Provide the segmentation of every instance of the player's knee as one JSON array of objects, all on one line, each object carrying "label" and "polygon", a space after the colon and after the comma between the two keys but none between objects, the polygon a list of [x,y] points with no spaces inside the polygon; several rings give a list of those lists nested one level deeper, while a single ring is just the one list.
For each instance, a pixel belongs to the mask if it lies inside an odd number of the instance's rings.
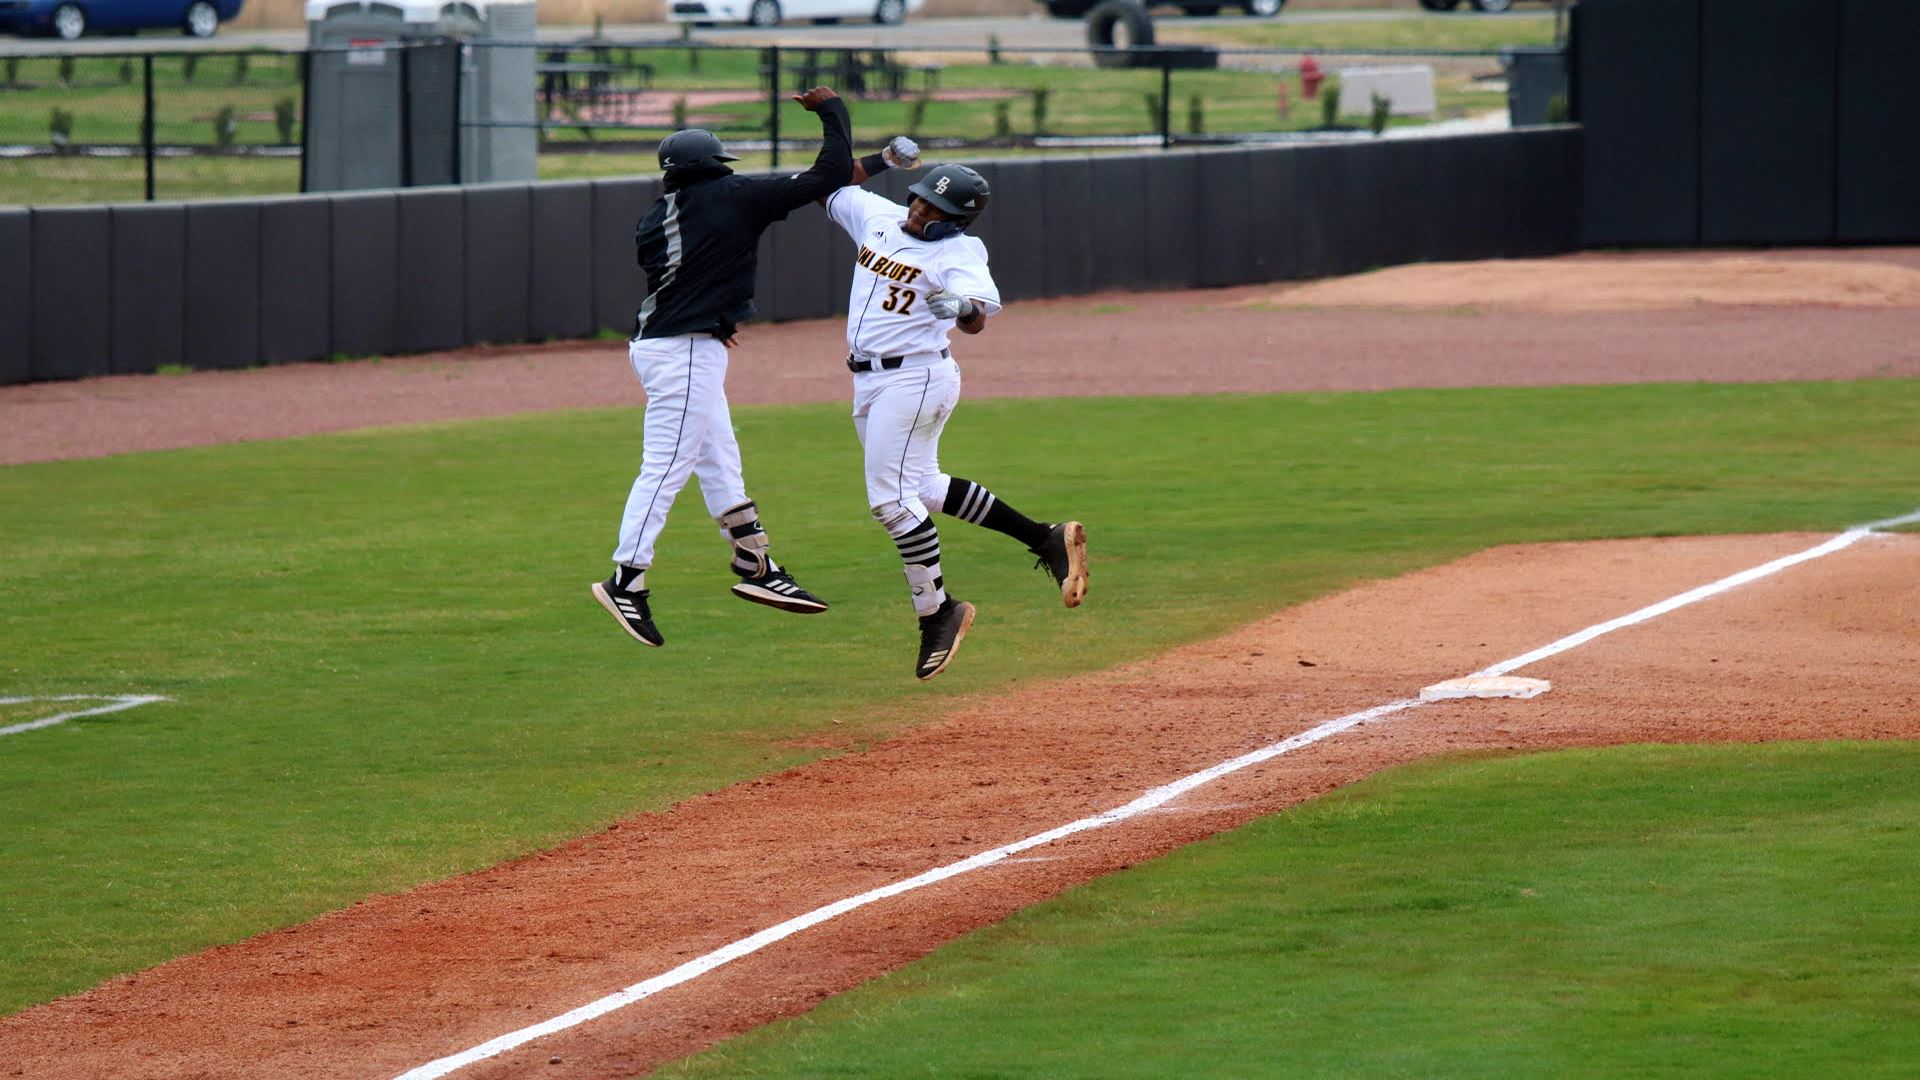
[{"label": "player's knee", "polygon": [[942,473],[935,473],[924,479],[917,495],[929,513],[938,513],[945,509],[952,483],[952,477]]},{"label": "player's knee", "polygon": [[870,509],[874,518],[890,535],[899,536],[908,532],[920,521],[925,519],[926,515],[923,508],[918,513],[912,504],[897,499],[873,505]]}]

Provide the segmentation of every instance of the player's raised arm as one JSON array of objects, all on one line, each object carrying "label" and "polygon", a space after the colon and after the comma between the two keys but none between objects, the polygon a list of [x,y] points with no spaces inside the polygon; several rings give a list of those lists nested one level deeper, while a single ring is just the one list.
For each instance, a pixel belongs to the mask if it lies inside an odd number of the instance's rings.
[{"label": "player's raised arm", "polygon": [[894,137],[879,152],[856,159],[851,185],[860,185],[892,167],[911,172],[920,166],[920,149],[913,139],[904,135]]},{"label": "player's raised arm", "polygon": [[781,215],[815,201],[852,182],[854,171],[850,119],[845,103],[832,88],[816,87],[792,99],[820,117],[823,134],[822,147],[812,167],[806,171],[781,181],[780,202]]}]

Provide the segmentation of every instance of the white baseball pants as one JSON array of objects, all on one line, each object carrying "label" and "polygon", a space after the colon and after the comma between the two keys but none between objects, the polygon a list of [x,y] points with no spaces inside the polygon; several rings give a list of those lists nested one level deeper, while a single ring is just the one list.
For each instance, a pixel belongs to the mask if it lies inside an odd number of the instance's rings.
[{"label": "white baseball pants", "polygon": [[631,567],[649,567],[653,560],[655,545],[674,501],[690,476],[697,476],[709,514],[717,519],[723,512],[747,502],[740,453],[724,391],[728,360],[726,347],[712,336],[704,334],[630,341],[630,360],[646,394],[642,466],[628,496],[613,561]]},{"label": "white baseball pants", "polygon": [[870,509],[892,536],[900,536],[941,508],[951,479],[940,471],[937,442],[959,398],[962,384],[958,365],[948,358],[930,365],[855,374],[853,421],[864,452],[866,484]]}]

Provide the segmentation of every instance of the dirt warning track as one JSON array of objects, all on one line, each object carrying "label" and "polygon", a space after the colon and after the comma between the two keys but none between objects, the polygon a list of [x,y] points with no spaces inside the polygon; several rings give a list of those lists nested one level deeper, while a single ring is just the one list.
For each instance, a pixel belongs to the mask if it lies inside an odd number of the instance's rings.
[{"label": "dirt warning track", "polygon": [[[0,1021],[0,1057],[19,1076],[392,1076],[568,1011],[809,910],[1120,805],[1178,777],[1539,646],[1687,590],[1821,543],[1818,535],[1624,541],[1503,548],[1294,608],[1229,635],[1143,662],[961,707],[948,718],[877,747],[732,787],[508,865],[363,903],[305,925],[199,954]],[[1847,548],[1590,642],[1524,670],[1556,687],[1534,701],[1435,703],[1369,723],[1221,779],[1165,807],[840,916],[638,1003],[452,1072],[460,1077],[602,1077],[640,1071],[816,1002],[1062,890],[1421,756],[1465,748],[1528,749],[1627,742],[1920,737],[1920,536],[1875,534]]]}]

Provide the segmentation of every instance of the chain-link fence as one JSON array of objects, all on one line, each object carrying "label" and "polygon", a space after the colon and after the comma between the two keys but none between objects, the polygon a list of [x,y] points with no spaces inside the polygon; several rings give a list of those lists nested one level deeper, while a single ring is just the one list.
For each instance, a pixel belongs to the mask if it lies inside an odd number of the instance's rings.
[{"label": "chain-link fence", "polygon": [[296,52],[196,52],[83,55],[0,56],[0,203],[38,204],[168,199],[300,191],[300,127],[304,56]]},{"label": "chain-link fence", "polygon": [[[1142,49],[726,46],[696,42],[593,40],[570,43],[465,43],[457,90],[462,140],[482,140],[490,129],[535,129],[538,179],[560,179],[656,172],[655,147],[666,134],[688,125],[714,129],[748,167],[792,165],[812,154],[818,127],[787,98],[812,85],[834,86],[850,102],[859,146],[867,149],[896,134],[913,135],[934,157],[1099,151],[1221,142],[1362,138],[1443,124],[1450,128],[1507,126],[1511,52],[1384,50],[1341,53],[1178,46]],[[326,73],[419,50],[422,69],[450,54],[451,43],[432,42],[327,52],[220,52],[0,57],[0,203],[38,204],[293,193],[304,189],[366,186],[338,178],[303,181],[308,105],[324,129],[339,83]],[[475,57],[487,49],[534,50],[532,111],[479,110],[474,86]],[[402,109],[408,135],[421,128],[419,87],[380,104],[358,95],[347,110]],[[449,169],[397,169],[389,184],[447,182]],[[449,139],[452,109],[434,105],[430,136]],[[1551,106],[1529,120],[1564,118],[1564,97]]]}]

